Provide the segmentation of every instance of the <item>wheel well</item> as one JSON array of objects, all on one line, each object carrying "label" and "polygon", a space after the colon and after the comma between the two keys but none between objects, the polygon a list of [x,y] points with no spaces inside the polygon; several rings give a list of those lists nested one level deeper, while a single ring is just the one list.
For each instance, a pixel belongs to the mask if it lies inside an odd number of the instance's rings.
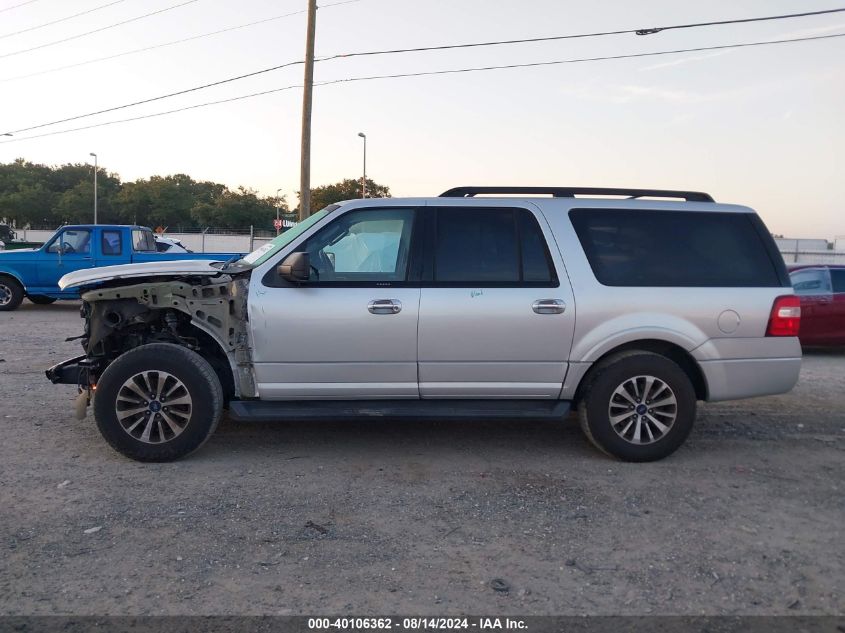
[{"label": "wheel well", "polygon": [[234,378],[228,358],[218,342],[211,335],[191,324],[185,327],[189,334],[196,339],[200,346],[197,353],[209,362],[217,375],[222,388],[225,403],[234,398],[236,393]]},{"label": "wheel well", "polygon": [[591,375],[600,367],[612,362],[620,353],[633,350],[650,352],[664,356],[679,365],[689,378],[693,386],[697,400],[707,400],[707,384],[701,369],[695,360],[686,350],[670,342],[654,339],[644,339],[623,344],[607,352],[594,362],[589,371],[583,376],[575,393],[574,402],[576,407],[582,396],[582,390],[588,382]]},{"label": "wheel well", "polygon": [[26,289],[24,285],[21,280],[17,278],[14,274],[6,272],[0,272],[0,279],[5,278],[9,279],[15,282],[26,292]]}]

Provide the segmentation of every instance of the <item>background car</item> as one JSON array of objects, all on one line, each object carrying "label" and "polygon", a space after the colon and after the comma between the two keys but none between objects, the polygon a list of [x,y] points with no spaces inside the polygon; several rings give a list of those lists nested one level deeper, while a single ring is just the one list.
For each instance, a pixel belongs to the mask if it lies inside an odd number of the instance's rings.
[{"label": "background car", "polygon": [[178,239],[155,235],[156,248],[157,252],[182,253],[192,253],[193,251],[184,246],[184,244]]},{"label": "background car", "polygon": [[793,287],[801,302],[802,314],[799,338],[803,345],[827,345],[834,346],[845,345],[845,265],[825,264],[790,265],[789,272]]}]

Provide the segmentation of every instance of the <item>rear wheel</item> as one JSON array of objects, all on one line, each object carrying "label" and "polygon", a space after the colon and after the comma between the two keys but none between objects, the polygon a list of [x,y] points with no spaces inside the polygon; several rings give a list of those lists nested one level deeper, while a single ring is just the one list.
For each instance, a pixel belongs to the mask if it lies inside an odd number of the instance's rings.
[{"label": "rear wheel", "polygon": [[27,298],[33,303],[37,305],[48,305],[53,303],[58,299],[42,295],[28,295]]},{"label": "rear wheel", "polygon": [[590,441],[604,452],[626,461],[641,462],[658,460],[671,454],[685,441],[693,426],[696,408],[696,394],[690,379],[678,365],[664,356],[644,351],[631,351],[620,355],[599,366],[588,379],[579,411],[581,426]]},{"label": "rear wheel", "polygon": [[0,311],[14,311],[21,303],[24,296],[24,291],[22,286],[14,279],[10,277],[0,276]]},{"label": "rear wheel", "polygon": [[171,344],[156,343],[142,346],[125,353],[108,366],[98,382],[94,399],[94,413],[98,429],[111,446],[128,457],[144,462],[163,462],[178,459],[196,450],[210,437],[220,420],[223,403],[222,389],[217,375],[206,360],[189,349]]}]

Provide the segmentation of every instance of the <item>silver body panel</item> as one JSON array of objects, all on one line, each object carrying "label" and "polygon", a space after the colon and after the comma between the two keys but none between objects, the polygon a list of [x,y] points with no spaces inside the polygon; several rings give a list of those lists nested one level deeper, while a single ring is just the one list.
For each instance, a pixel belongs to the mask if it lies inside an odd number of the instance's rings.
[{"label": "silver body panel", "polygon": [[574,319],[573,314],[536,314],[532,309],[533,302],[550,294],[561,295],[560,288],[423,288],[420,306],[419,329],[419,375],[421,396],[435,398],[558,398],[565,374]]},{"label": "silver body panel", "polygon": [[[250,301],[250,320],[252,328],[254,368],[257,386],[262,399],[355,399],[418,398],[417,359],[417,332],[420,292],[419,288],[350,288],[310,287],[272,288],[264,287],[258,291],[257,300]],[[369,301],[393,298],[402,302],[402,310],[396,314],[373,314],[368,309]]]},{"label": "silver body panel", "polygon": [[[792,294],[791,288],[641,288],[604,286],[597,281],[567,213],[572,208],[611,208],[750,213],[746,207],[709,203],[591,199],[439,198],[431,199],[373,199],[348,202],[256,269],[251,278],[249,306],[256,380],[261,399],[448,398],[573,398],[580,382],[593,363],[620,346],[644,340],[670,342],[691,354],[705,377],[708,400],[731,399],[786,392],[797,382],[801,353],[797,339],[764,336],[775,297]],[[435,206],[521,207],[530,210],[540,222],[560,282],[557,288],[268,288],[261,278],[311,235],[353,208]],[[382,299],[401,299],[404,308],[399,314],[373,315],[367,311],[367,302]],[[561,314],[538,314],[531,309],[535,300],[558,299],[566,306]]]}]

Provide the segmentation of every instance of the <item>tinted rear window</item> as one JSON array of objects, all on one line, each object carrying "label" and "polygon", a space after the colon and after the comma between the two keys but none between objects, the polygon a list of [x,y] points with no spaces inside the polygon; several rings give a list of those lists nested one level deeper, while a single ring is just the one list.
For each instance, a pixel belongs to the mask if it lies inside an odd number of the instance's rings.
[{"label": "tinted rear window", "polygon": [[737,213],[602,209],[572,209],[570,217],[595,275],[600,283],[609,286],[707,287],[778,287],[782,284],[764,243],[753,224],[751,214]]},{"label": "tinted rear window", "polygon": [[845,269],[839,269],[831,268],[830,273],[832,281],[832,288],[834,293],[845,293]]}]

